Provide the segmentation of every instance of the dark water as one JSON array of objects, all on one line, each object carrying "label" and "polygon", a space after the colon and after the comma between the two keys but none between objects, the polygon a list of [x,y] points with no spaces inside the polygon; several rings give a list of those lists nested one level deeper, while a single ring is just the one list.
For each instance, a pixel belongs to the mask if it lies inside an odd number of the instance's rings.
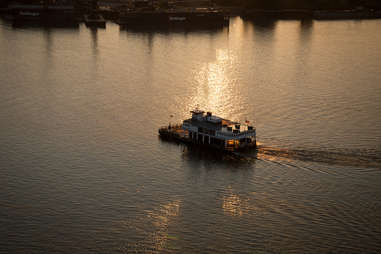
[{"label": "dark water", "polygon": [[[231,20],[229,27],[218,29],[166,30],[154,31],[121,29],[110,22],[105,30],[92,31],[83,26],[74,29],[29,27],[15,28],[1,20],[0,28],[0,253],[348,253],[381,253],[381,21],[298,22],[290,21],[245,22],[237,18]],[[256,126],[260,145],[256,153],[231,156],[209,153],[162,141],[157,136],[158,126],[183,120],[196,105],[223,117],[243,121],[248,118]]]}]

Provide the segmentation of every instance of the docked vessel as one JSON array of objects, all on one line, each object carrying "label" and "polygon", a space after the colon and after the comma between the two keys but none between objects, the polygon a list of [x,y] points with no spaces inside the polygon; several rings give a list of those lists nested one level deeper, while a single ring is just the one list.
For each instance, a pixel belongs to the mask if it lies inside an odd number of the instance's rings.
[{"label": "docked vessel", "polygon": [[213,148],[219,149],[225,151],[232,151],[243,150],[252,148],[256,148],[256,129],[247,122],[243,124],[215,116],[210,112],[205,113],[203,110],[196,109],[191,111],[192,117],[183,121],[182,124],[170,125],[159,128],[159,133],[160,137],[186,143],[202,145]]},{"label": "docked vessel", "polygon": [[94,14],[87,14],[85,15],[84,16],[84,21],[87,27],[98,28],[106,28],[106,22],[102,15]]},{"label": "docked vessel", "polygon": [[361,9],[360,7],[360,9],[348,10],[318,10],[313,12],[313,17],[318,20],[336,20],[355,19],[377,19],[381,17],[381,11]]},{"label": "docked vessel", "polygon": [[42,3],[32,4],[12,4],[8,7],[13,17],[12,18],[15,25],[26,23],[33,23],[43,25],[61,26],[74,25],[78,25],[77,14],[75,8],[73,4],[67,1],[58,1],[52,4],[46,0]]},{"label": "docked vessel", "polygon": [[181,9],[159,10],[132,10],[121,14],[117,23],[123,26],[163,26],[174,25],[178,24],[185,25],[210,26],[217,25],[225,25],[229,23],[228,17],[222,12],[218,10],[207,8],[197,8],[195,9]]},{"label": "docked vessel", "polygon": [[106,28],[106,22],[102,15],[99,14],[99,10],[98,1],[96,0],[91,0],[90,5],[88,5],[87,12],[88,13],[84,15],[84,21],[87,27],[96,28]]}]

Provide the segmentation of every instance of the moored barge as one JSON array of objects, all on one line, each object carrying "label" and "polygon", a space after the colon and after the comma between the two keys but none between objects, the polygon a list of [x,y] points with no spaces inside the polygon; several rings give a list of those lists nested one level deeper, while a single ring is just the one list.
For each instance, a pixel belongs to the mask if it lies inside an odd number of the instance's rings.
[{"label": "moored barge", "polygon": [[73,4],[68,1],[58,1],[54,4],[48,4],[45,0],[44,3],[32,4],[13,4],[9,5],[9,11],[11,15],[14,25],[33,24],[39,25],[54,26],[78,26],[78,19],[76,10]]},{"label": "moored barge", "polygon": [[229,25],[229,18],[222,12],[218,10],[207,8],[198,8],[196,9],[184,9],[154,10],[131,10],[120,14],[119,20],[116,22],[120,25],[125,26],[147,26],[152,27],[174,25],[191,25],[204,26]]},{"label": "moored barge", "polygon": [[225,151],[235,151],[256,148],[256,129],[251,125],[246,122],[243,124],[215,116],[210,112],[205,113],[203,110],[196,109],[192,111],[192,118],[184,120],[182,124],[170,125],[159,128],[159,135],[163,138],[186,143],[201,145]]}]

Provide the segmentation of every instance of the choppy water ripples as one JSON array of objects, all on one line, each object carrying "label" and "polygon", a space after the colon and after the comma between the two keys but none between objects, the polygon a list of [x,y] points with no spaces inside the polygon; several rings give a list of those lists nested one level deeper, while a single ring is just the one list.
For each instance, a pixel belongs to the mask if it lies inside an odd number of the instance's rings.
[{"label": "choppy water ripples", "polygon": [[[44,252],[81,253],[376,253],[381,251],[380,215],[381,124],[380,83],[381,77],[377,71],[381,58],[377,50],[381,40],[378,20],[357,22],[244,21],[236,18],[231,20],[230,27],[208,31],[164,31],[120,29],[116,24],[107,24],[107,30],[90,31],[84,25],[76,29],[11,28],[2,22],[0,28],[1,70],[0,105],[0,225],[1,253],[39,253]],[[162,141],[157,136],[157,127],[189,118],[189,111],[197,105],[220,116],[239,121],[250,120],[257,128],[259,147],[255,153],[222,154],[210,152]]]}]

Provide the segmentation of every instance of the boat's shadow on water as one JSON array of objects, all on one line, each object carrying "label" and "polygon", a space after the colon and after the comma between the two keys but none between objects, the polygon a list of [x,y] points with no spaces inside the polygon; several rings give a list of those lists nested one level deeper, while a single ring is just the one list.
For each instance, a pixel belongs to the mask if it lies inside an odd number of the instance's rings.
[{"label": "boat's shadow on water", "polygon": [[120,25],[120,32],[126,32],[141,33],[150,34],[154,33],[163,34],[178,34],[199,33],[215,34],[229,29],[228,25],[220,24],[201,24],[193,25],[189,24],[163,25],[158,24],[154,26],[140,25]]},{"label": "boat's shadow on water", "polygon": [[242,156],[242,154],[234,153],[229,153],[223,152],[216,150],[211,150],[206,148],[202,148],[190,145],[185,145],[183,151],[182,156],[184,160],[199,161],[203,161],[212,162],[216,164],[223,164],[239,168],[240,166],[255,165],[256,161],[256,150],[249,152],[245,153],[245,156]]},{"label": "boat's shadow on water", "polygon": [[271,31],[275,30],[276,26],[276,25],[279,20],[271,18],[257,18],[255,19],[243,19],[245,23],[250,25],[253,26],[256,31],[264,32]]},{"label": "boat's shadow on water", "polygon": [[31,21],[26,21],[13,20],[11,23],[12,27],[16,29],[19,28],[33,28],[52,29],[79,29],[79,23],[75,22],[51,22]]},{"label": "boat's shadow on water", "polygon": [[191,162],[204,162],[208,163],[219,164],[227,166],[232,166],[236,167],[248,165],[255,165],[257,153],[257,151],[253,150],[249,152],[242,153],[234,153],[226,152],[213,148],[205,147],[197,145],[192,144],[188,144],[176,141],[166,139],[159,136],[159,139],[162,144],[174,145],[178,145],[183,160]]},{"label": "boat's shadow on water", "polygon": [[381,154],[363,154],[358,152],[348,151],[320,151],[309,149],[290,149],[273,147],[263,144],[259,144],[257,148],[249,151],[239,152],[224,152],[219,150],[206,147],[168,140],[159,137],[159,140],[164,143],[171,144],[177,144],[181,149],[183,159],[189,161],[199,161],[212,162],[217,164],[244,165],[255,165],[256,161],[261,160],[259,161],[277,162],[281,164],[285,163],[288,164],[293,161],[298,161],[314,163],[322,163],[328,165],[333,165],[347,167],[354,167],[381,170]]}]

